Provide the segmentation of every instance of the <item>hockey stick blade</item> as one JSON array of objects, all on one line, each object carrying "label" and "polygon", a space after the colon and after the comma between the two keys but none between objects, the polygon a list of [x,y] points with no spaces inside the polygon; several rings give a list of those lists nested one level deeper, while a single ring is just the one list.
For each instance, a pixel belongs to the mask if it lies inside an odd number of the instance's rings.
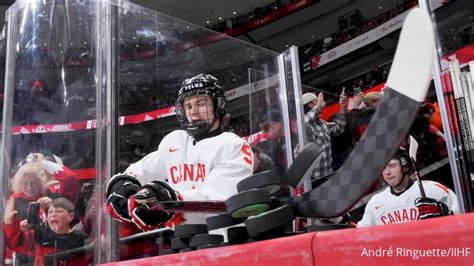
[{"label": "hockey stick blade", "polygon": [[406,136],[426,95],[430,83],[432,62],[434,55],[434,35],[430,19],[421,9],[413,9],[406,18],[400,36],[396,52],[388,78],[384,95],[363,137],[339,170],[325,182],[318,187],[293,199],[292,206],[299,215],[305,217],[316,217],[327,218],[340,216],[352,207],[367,191],[375,181],[387,162],[397,149],[402,139]]},{"label": "hockey stick blade", "polygon": [[225,201],[163,201],[161,202],[155,203],[151,209],[154,211],[165,211],[182,213],[183,212],[213,213],[217,214],[220,213],[225,213],[226,211]]}]

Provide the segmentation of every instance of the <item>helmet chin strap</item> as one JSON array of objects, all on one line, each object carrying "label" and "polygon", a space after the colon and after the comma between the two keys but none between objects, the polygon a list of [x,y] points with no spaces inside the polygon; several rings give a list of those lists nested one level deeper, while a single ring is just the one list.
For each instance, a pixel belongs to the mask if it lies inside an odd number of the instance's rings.
[{"label": "helmet chin strap", "polygon": [[218,119],[217,116],[215,116],[212,122],[209,127],[209,131],[207,132],[211,132],[210,131],[214,126]]}]

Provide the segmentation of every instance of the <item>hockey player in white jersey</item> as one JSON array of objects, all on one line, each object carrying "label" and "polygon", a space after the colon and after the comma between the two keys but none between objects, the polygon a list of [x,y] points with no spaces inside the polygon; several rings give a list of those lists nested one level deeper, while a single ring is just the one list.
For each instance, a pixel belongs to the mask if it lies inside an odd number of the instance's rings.
[{"label": "hockey player in white jersey", "polygon": [[[184,81],[181,86],[176,103],[176,111],[182,130],[175,130],[164,137],[156,151],[149,154],[137,162],[129,166],[124,173],[113,176],[108,182],[106,190],[107,198],[107,210],[112,217],[119,220],[133,223],[142,230],[150,230],[162,225],[174,217],[174,213],[151,211],[149,205],[156,201],[179,200],[224,200],[237,193],[236,184],[253,173],[253,156],[250,146],[242,139],[233,133],[221,131],[222,120],[226,112],[226,102],[225,91],[216,78],[209,74],[200,74]],[[202,215],[194,214],[186,214],[184,218],[189,222],[204,222]]]},{"label": "hockey player in white jersey", "polygon": [[388,163],[382,172],[383,179],[389,186],[385,189],[372,197],[367,204],[365,210],[362,220],[358,222],[357,227],[363,227],[406,222],[416,220],[442,216],[459,213],[459,208],[457,198],[453,191],[438,182],[430,181],[421,181],[427,197],[422,199],[420,189],[409,176],[412,165],[408,154],[400,149]]}]

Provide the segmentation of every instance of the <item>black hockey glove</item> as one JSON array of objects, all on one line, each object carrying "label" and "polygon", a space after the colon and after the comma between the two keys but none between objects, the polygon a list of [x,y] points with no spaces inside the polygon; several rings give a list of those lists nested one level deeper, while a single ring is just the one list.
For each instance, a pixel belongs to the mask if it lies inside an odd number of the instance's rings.
[{"label": "black hockey glove", "polygon": [[445,203],[436,200],[431,198],[419,198],[415,200],[415,206],[417,207],[419,215],[418,216],[418,220],[426,219],[430,218],[443,216],[452,215],[453,213]]},{"label": "black hockey glove", "polygon": [[111,217],[120,221],[131,221],[131,217],[129,213],[128,205],[129,197],[135,194],[140,189],[140,185],[139,181],[135,178],[131,176],[124,174],[118,174],[109,179],[106,189],[107,202],[106,207],[108,213]]},{"label": "black hockey glove", "polygon": [[166,211],[151,210],[154,204],[163,201],[174,201],[178,199],[176,192],[164,181],[155,180],[145,185],[134,195],[130,198],[129,209],[132,222],[139,228],[144,231],[149,231],[170,220],[174,217],[174,213],[164,212]]}]

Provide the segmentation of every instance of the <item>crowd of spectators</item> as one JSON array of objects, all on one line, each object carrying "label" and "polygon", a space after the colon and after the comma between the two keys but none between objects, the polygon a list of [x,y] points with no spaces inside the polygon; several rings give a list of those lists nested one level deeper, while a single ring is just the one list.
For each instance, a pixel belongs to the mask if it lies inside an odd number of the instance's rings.
[{"label": "crowd of spectators", "polygon": [[328,82],[322,84],[318,87],[322,88],[330,97],[328,97],[327,103],[332,103],[337,102],[337,99],[335,98],[336,94],[341,92],[343,87],[348,95],[349,96],[354,96],[354,91],[359,89],[364,90],[370,88],[374,86],[383,83],[387,79],[390,69],[390,65],[379,66],[375,65],[369,72],[361,74],[355,77],[342,81],[340,79],[336,78]]},{"label": "crowd of spectators", "polygon": [[251,12],[233,17],[234,18],[223,18],[218,22],[212,25],[207,26],[214,31],[223,32],[230,29],[239,27],[247,23],[260,18],[283,6],[292,2],[293,1],[286,1],[287,3],[281,3],[285,1],[277,0],[262,7],[255,7]]},{"label": "crowd of spectators", "polygon": [[407,0],[401,4],[396,6],[391,9],[371,18],[363,20],[359,10],[354,10],[338,18],[339,27],[339,31],[333,34],[299,47],[300,55],[300,60],[304,61],[310,58],[325,52],[350,40],[358,36],[375,28],[400,14],[418,4],[417,1]]},{"label": "crowd of spectators", "polygon": [[[29,124],[60,123],[65,121],[89,119],[94,117],[94,95],[85,93],[86,89],[93,91],[86,81],[65,82],[71,89],[67,95],[68,99],[63,99],[65,96],[64,89],[59,86],[55,87],[54,82],[45,83],[45,80],[37,80],[32,77],[32,79],[17,83],[27,89],[18,88],[15,92],[15,97],[24,101],[15,102],[16,114],[21,124]],[[416,5],[416,1],[407,0],[391,9],[370,19],[363,20],[360,11],[356,9],[339,17],[339,32],[304,46],[300,50],[300,61],[328,50],[348,40],[373,28]],[[144,109],[152,110],[172,105],[175,97],[172,90],[159,90],[158,95],[152,93],[159,84],[155,82],[141,82],[134,84],[121,83],[120,99],[125,99],[121,104],[121,114],[134,114]],[[388,69],[372,70],[373,77],[361,76],[343,82],[337,78],[326,84],[322,84],[322,88],[334,94],[326,95],[326,101],[330,103],[338,100],[330,95],[338,95],[344,86],[350,95],[352,89],[359,87],[370,87],[384,79],[388,73]],[[162,43],[156,44],[152,41],[139,38],[135,43],[121,43],[121,60],[130,60],[149,55],[156,56],[166,51],[166,44]],[[51,54],[44,48],[39,47],[33,51],[31,50],[20,51],[17,59],[18,65],[43,68],[58,66],[57,58]],[[442,39],[444,49],[451,51],[469,43],[473,34],[473,25],[463,28],[458,32],[453,29],[449,30]],[[91,56],[88,49],[75,48],[66,50],[63,63],[67,66],[87,67],[91,60]],[[264,15],[285,4],[277,1],[255,10],[249,17],[255,18]],[[223,78],[223,83],[236,87],[248,82],[240,79],[238,75],[217,75]],[[26,117],[32,107],[42,111],[30,121],[22,121],[22,117]],[[68,107],[66,111],[60,102],[68,102]],[[147,53],[149,49],[158,51],[152,54]],[[33,95],[25,98],[25,93]],[[240,72],[241,68],[235,71]],[[30,108],[21,108],[25,106]]]}]

